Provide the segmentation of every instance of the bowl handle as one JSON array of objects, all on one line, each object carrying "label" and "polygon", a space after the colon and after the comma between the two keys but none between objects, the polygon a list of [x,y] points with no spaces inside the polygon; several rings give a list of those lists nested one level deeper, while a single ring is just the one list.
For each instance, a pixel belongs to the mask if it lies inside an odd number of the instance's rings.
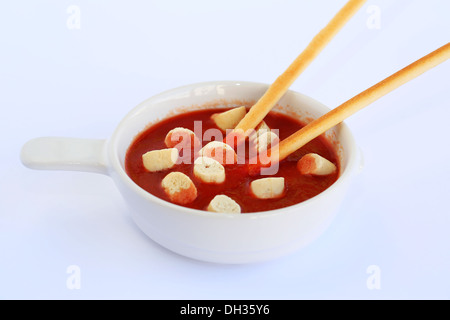
[{"label": "bowl handle", "polygon": [[105,150],[106,140],[92,139],[65,138],[61,137],[42,137],[30,140],[22,147],[21,154],[21,160],[24,165],[32,169],[45,170],[65,170],[91,172],[104,174],[108,174],[108,170]]}]

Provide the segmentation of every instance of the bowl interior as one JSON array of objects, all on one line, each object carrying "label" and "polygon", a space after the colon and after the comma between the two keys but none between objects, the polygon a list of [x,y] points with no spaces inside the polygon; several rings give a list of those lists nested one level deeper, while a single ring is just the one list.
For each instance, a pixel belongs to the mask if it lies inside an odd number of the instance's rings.
[{"label": "bowl interior", "polygon": [[[153,124],[165,118],[188,111],[209,108],[218,108],[240,106],[251,106],[262,96],[269,86],[265,84],[246,82],[223,81],[194,84],[167,91],[153,97],[143,102],[136,107],[124,118],[111,138],[114,150],[115,159],[113,159],[116,171],[125,179],[129,179],[125,171],[125,158],[128,148],[138,134]],[[276,105],[274,110],[299,119],[303,122],[307,123],[329,111],[327,107],[313,99],[293,91],[288,91]],[[356,149],[352,135],[343,123],[325,132],[326,138],[330,140],[338,156],[341,170],[339,179],[349,171],[349,165],[355,157]]]}]

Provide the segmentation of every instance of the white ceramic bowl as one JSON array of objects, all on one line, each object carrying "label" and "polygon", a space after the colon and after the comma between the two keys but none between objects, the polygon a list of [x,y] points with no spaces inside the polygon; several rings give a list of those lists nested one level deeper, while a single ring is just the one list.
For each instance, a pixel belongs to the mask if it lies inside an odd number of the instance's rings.
[{"label": "white ceramic bowl", "polygon": [[[164,201],[143,190],[130,179],[124,170],[124,161],[126,152],[133,139],[150,124],[172,115],[188,110],[211,107],[250,105],[259,99],[268,88],[266,84],[243,82],[221,81],[195,84],[173,89],[157,95],[145,101],[132,110],[120,123],[109,140],[98,140],[63,138],[37,138],[26,143],[22,149],[21,158],[24,164],[32,169],[73,170],[95,172],[109,175],[117,185],[129,207],[133,220],[149,237],[166,248],[185,256],[200,260],[219,263],[245,263],[263,261],[287,254],[306,245],[319,236],[328,226],[335,215],[353,174],[359,166],[359,151],[349,130],[343,123],[326,132],[327,137],[333,141],[338,153],[341,169],[339,179],[321,194],[299,204],[277,210],[236,215],[237,214],[214,213],[186,208]],[[330,110],[326,106],[312,99],[299,93],[288,91],[274,109],[280,112],[296,116],[307,123]]]}]

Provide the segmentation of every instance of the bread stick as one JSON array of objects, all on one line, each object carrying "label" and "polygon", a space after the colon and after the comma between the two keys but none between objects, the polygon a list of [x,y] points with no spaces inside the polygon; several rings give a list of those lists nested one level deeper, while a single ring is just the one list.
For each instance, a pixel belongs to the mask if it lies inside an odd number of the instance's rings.
[{"label": "bread stick", "polygon": [[284,159],[290,154],[296,151],[310,141],[334,126],[338,124],[348,117],[372,103],[378,99],[418,76],[450,58],[450,43],[447,44],[416,61],[364,91],[317,119],[280,142],[278,148],[278,162]]},{"label": "bread stick", "polygon": [[347,22],[361,7],[367,0],[349,0],[346,4],[332,19],[312,40],[305,49],[279,77],[274,82],[240,122],[236,126],[235,131],[246,133],[255,128],[264,118],[276,103],[284,94],[296,79],[319,54],[338,32]]}]

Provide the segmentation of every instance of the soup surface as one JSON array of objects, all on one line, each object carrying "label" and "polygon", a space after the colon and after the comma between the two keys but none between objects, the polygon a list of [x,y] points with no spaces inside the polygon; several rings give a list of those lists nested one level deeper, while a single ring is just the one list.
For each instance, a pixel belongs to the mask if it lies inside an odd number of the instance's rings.
[{"label": "soup surface", "polygon": [[[264,211],[282,208],[299,203],[315,196],[325,190],[337,180],[339,173],[339,164],[337,156],[328,140],[321,136],[313,140],[284,160],[280,162],[278,172],[272,177],[285,177],[285,191],[283,197],[275,199],[259,199],[252,195],[249,184],[254,180],[269,176],[248,176],[246,164],[237,164],[225,165],[226,178],[224,183],[218,184],[206,184],[197,179],[193,173],[193,164],[180,163],[167,170],[156,172],[150,172],[143,166],[142,155],[149,151],[167,148],[164,141],[168,132],[177,127],[183,127],[194,131],[194,121],[201,121],[202,127],[202,137],[206,130],[217,127],[211,119],[212,114],[222,112],[229,109],[204,109],[181,114],[163,120],[151,126],[137,136],[127,151],[125,162],[126,172],[135,183],[148,192],[162,199],[169,201],[161,185],[163,179],[169,172],[178,171],[189,176],[197,188],[198,194],[196,199],[192,202],[183,206],[196,209],[205,210],[212,199],[219,194],[227,195],[240,205],[242,213]],[[324,176],[301,175],[297,167],[297,161],[306,153],[316,153],[334,163],[338,169],[335,173]],[[278,129],[280,140],[285,138],[304,126],[296,119],[272,111],[263,119],[271,129]],[[209,142],[199,137],[203,146]]]}]

